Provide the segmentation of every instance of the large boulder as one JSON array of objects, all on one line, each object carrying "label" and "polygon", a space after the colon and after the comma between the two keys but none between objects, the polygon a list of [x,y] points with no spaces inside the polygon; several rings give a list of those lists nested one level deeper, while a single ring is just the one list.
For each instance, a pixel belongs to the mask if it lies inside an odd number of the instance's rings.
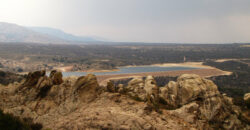
[{"label": "large boulder", "polygon": [[108,81],[110,82],[107,82],[107,91],[110,92],[116,92],[116,89],[114,83],[112,81]]},{"label": "large boulder", "polygon": [[44,70],[40,71],[30,72],[27,77],[25,83],[24,81],[23,86],[35,86],[40,78],[44,76],[45,76],[46,72],[47,71]]},{"label": "large boulder", "polygon": [[63,83],[63,81],[62,76],[63,78],[62,72],[56,70],[52,70],[50,73],[50,76],[49,76],[51,79],[54,85],[61,85],[59,84]]},{"label": "large boulder", "polygon": [[165,105],[166,105],[172,109],[171,114],[182,118],[186,121],[192,123],[196,122],[196,124],[200,124],[202,128],[213,127],[217,127],[215,128],[221,127],[225,129],[229,129],[242,128],[241,122],[238,118],[240,112],[239,108],[233,105],[232,99],[224,95],[221,95],[218,90],[216,85],[211,81],[200,77],[200,76],[192,74],[184,74],[177,78],[177,82],[171,81],[164,87],[161,88],[160,95],[161,100],[163,100]]},{"label": "large boulder", "polygon": [[154,107],[158,106],[159,100],[159,88],[156,84],[156,82],[152,76],[147,76],[145,82],[145,86],[144,88],[146,92],[147,98],[148,103],[154,106]]},{"label": "large boulder", "polygon": [[97,97],[98,93],[97,95],[97,90],[99,86],[99,84],[98,84],[96,76],[92,74],[89,74],[86,76],[79,77],[73,86],[73,90],[76,97],[79,97],[82,102],[89,102],[93,100]]},{"label": "large boulder", "polygon": [[37,84],[40,78],[44,77],[46,75],[46,71],[44,70],[39,71],[29,72],[25,80],[16,90],[17,91],[21,91],[25,93],[27,92],[26,90],[28,89],[29,90],[35,87]]},{"label": "large boulder", "polygon": [[211,81],[210,80],[204,79],[197,75],[193,74],[182,74],[177,80],[178,88],[179,86],[178,92],[178,96],[180,105],[186,104],[187,103],[198,98],[205,98],[214,96],[220,94],[218,90],[216,85]]},{"label": "large boulder", "polygon": [[124,93],[128,95],[132,98],[138,101],[143,101],[147,102],[148,106],[149,109],[150,107],[150,111],[153,108],[155,108],[157,111],[159,107],[159,88],[156,84],[156,82],[152,76],[147,76],[145,80],[144,81],[142,77],[136,77],[129,81],[127,86],[125,87],[122,85],[117,86],[117,91],[121,93]]},{"label": "large boulder", "polygon": [[162,103],[165,104],[169,105],[168,106],[168,108],[176,108],[177,106],[176,99],[177,101],[178,92],[177,94],[178,90],[177,83],[173,81],[170,81],[165,87],[161,87],[160,90],[160,96],[159,94]]},{"label": "large boulder", "polygon": [[126,94],[133,98],[137,100],[144,101],[146,101],[146,90],[144,88],[144,80],[141,78],[138,77],[134,78],[128,82],[128,86],[124,87],[125,90],[124,91]]},{"label": "large boulder", "polygon": [[184,105],[193,101],[197,99],[206,99],[206,98],[215,96],[220,94],[218,90],[216,85],[211,81],[200,77],[200,76],[193,74],[184,74],[179,77],[178,76],[177,82],[171,81],[164,87],[161,88],[160,93],[160,98],[162,99],[168,104],[173,107],[176,107]]}]

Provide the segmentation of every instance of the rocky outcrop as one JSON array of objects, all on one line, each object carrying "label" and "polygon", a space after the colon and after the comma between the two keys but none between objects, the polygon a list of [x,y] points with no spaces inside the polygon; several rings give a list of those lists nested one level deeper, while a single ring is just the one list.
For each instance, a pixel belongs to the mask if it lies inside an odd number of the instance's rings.
[{"label": "rocky outcrop", "polygon": [[192,74],[183,74],[177,78],[177,81],[171,81],[163,87],[158,88],[155,81],[152,76],[147,76],[145,80],[141,78],[135,78],[128,82],[128,86],[123,86],[125,90],[128,90],[126,94],[133,98],[136,97],[137,100],[140,94],[141,100],[138,101],[146,101],[148,106],[159,112],[159,108],[163,108],[170,109],[169,112],[173,115],[183,119],[187,122],[198,125],[195,127],[202,129],[207,128],[211,128],[238,129],[249,128],[249,126],[243,125],[240,119],[240,115],[241,111],[239,107],[233,105],[232,98],[220,94],[216,85],[211,81],[200,77],[200,76]]},{"label": "rocky outcrop", "polygon": [[[25,82],[20,84],[12,84],[7,87],[0,88],[0,108],[4,110],[5,113],[12,113],[17,116],[33,118],[34,122],[42,123],[44,128],[61,129],[135,129],[167,129],[171,128],[182,129],[186,127],[191,128],[193,124],[183,123],[181,119],[168,115],[166,111],[163,111],[164,114],[160,114],[155,112],[149,113],[145,113],[144,110],[147,106],[147,104],[136,101],[130,98],[126,95],[122,95],[118,93],[98,92],[100,88],[98,84],[95,76],[91,74],[77,78],[72,77],[68,78],[65,78],[63,83],[59,85],[54,84],[52,78],[44,75],[44,70],[40,72],[36,72],[30,73]],[[124,92],[124,85],[119,85],[118,89],[114,90]],[[134,80],[128,85],[137,85],[138,81]],[[137,93],[134,90],[130,92]],[[23,89],[19,89],[21,85]],[[30,84],[36,84],[33,86]]]},{"label": "rocky outcrop", "polygon": [[144,88],[144,84],[145,84],[143,79],[141,78],[136,78],[132,79],[130,82],[129,80],[128,86],[125,87],[124,85],[124,93],[125,93],[131,97],[137,100],[142,101],[146,101],[146,90]]},{"label": "rocky outcrop", "polygon": [[[164,102],[167,108],[175,109],[170,112],[174,115],[181,117],[186,121],[191,123],[195,123],[200,125],[199,127],[205,128],[208,127],[221,127],[225,129],[235,129],[244,128],[239,119],[239,115],[240,109],[232,104],[232,99],[226,96],[221,95],[218,90],[216,85],[211,81],[200,77],[196,75],[185,74],[178,77],[177,82],[171,81],[166,86],[161,88],[160,97]],[[214,122],[212,123],[209,122]]]},{"label": "rocky outcrop", "polygon": [[150,130],[154,129],[158,130],[175,129],[195,129],[192,124],[187,123],[181,119],[174,116],[168,114],[168,113],[165,109],[162,114],[153,111],[152,113],[145,113],[144,110],[147,105],[144,103],[139,102],[127,97],[128,96],[115,93],[104,92],[94,101],[83,105],[72,112],[63,116],[61,116],[47,124],[46,126],[50,128],[57,129],[95,129],[99,130],[106,129],[129,130],[133,129],[138,130]]},{"label": "rocky outcrop", "polygon": [[88,102],[94,100],[97,96],[97,90],[99,86],[97,80],[96,76],[93,75],[93,74],[89,74],[86,76],[79,77],[73,86],[74,95],[79,98],[83,102]]},{"label": "rocky outcrop", "polygon": [[159,88],[156,84],[156,82],[152,76],[147,76],[145,82],[145,86],[144,88],[146,92],[147,97],[147,101],[148,105],[156,109],[158,109],[159,103]]},{"label": "rocky outcrop", "polygon": [[[116,90],[115,86],[113,82],[109,81],[108,83],[107,81],[107,88],[108,92],[116,92]],[[117,89],[117,91],[118,91],[118,90]]]},{"label": "rocky outcrop", "polygon": [[[148,76],[144,81],[141,77],[136,77],[129,81],[127,86],[120,84],[114,88],[116,92],[122,93],[130,96],[130,97],[139,101],[147,101],[149,105],[150,104],[158,104],[159,100],[159,89],[156,84],[156,82],[152,76]],[[108,91],[111,88],[109,83],[107,87]]]},{"label": "rocky outcrop", "polygon": [[44,70],[40,71],[30,72],[27,77],[26,80],[23,85],[24,86],[32,87],[36,85],[39,79],[40,78],[44,76],[45,76],[46,72],[47,71]]},{"label": "rocky outcrop", "polygon": [[197,75],[191,74],[185,74],[179,77],[178,76],[177,82],[171,81],[164,87],[161,88],[161,92],[160,97],[169,105],[174,108],[176,108],[191,102],[192,101],[199,99],[199,100],[203,100],[211,97],[215,97],[221,94],[219,92],[217,88],[217,87],[212,81],[205,79],[202,78]]},{"label": "rocky outcrop", "polygon": [[24,94],[25,93],[29,95],[27,99],[31,99],[29,100],[36,98],[34,99],[41,97],[45,97],[46,95],[53,85],[60,85],[62,82],[62,73],[57,71],[53,71],[51,72],[49,78],[46,74],[46,72],[47,71],[44,70],[40,71],[30,72],[27,77],[24,83],[23,83],[15,90],[18,91],[19,91]]},{"label": "rocky outcrop", "polygon": [[[60,129],[122,129],[126,130],[133,129],[144,129],[148,130],[155,129],[215,129],[219,128],[230,129],[249,129],[248,125],[240,119],[241,115],[241,110],[234,106],[231,98],[220,94],[215,84],[208,80],[195,75],[182,75],[176,81],[171,81],[163,87],[159,88],[152,76],[148,76],[145,80],[142,78],[135,78],[129,81],[128,85],[121,85],[115,86],[110,81],[107,87],[105,93],[105,89],[98,85],[96,76],[90,74],[86,76],[78,77],[70,77],[64,78],[63,82],[57,82],[61,80],[60,71],[56,77],[57,72],[53,72],[49,77],[45,75],[45,71],[38,71],[29,74],[23,83],[10,84],[10,86],[0,87],[0,107],[6,113],[12,113],[17,116],[33,118],[34,122],[43,124],[43,128]],[[148,111],[149,106],[156,109]]]},{"label": "rocky outcrop", "polygon": [[177,99],[178,86],[177,88],[176,82],[172,81],[171,81],[164,87],[160,88],[160,96],[159,94],[162,103],[165,104],[169,105],[168,106],[168,108],[176,108],[177,106],[176,101],[177,103],[176,99]]},{"label": "rocky outcrop", "polygon": [[62,76],[63,78],[62,72],[60,72],[56,70],[52,70],[50,73],[50,76],[49,76],[51,79],[53,83],[53,84],[57,85],[61,85],[59,84],[63,83],[63,81]]}]

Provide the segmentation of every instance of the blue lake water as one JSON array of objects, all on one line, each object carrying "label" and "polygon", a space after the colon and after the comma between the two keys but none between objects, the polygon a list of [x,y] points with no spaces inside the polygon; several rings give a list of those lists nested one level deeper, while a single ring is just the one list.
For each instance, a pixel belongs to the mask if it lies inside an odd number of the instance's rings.
[{"label": "blue lake water", "polygon": [[121,74],[125,74],[138,73],[151,72],[155,72],[170,71],[185,70],[189,70],[198,69],[200,68],[190,67],[177,66],[175,67],[169,67],[153,66],[137,66],[135,67],[121,67],[117,69],[119,69],[118,71],[104,72],[88,72],[88,73],[86,72],[63,72],[63,76],[65,77],[72,76],[83,76],[89,73],[90,73],[97,75],[106,75]]}]

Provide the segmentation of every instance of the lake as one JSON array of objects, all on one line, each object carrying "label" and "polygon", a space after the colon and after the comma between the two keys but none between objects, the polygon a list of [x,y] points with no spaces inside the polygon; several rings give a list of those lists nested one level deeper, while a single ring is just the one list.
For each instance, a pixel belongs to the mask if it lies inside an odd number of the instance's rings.
[{"label": "lake", "polygon": [[169,67],[155,66],[151,66],[152,65],[148,66],[144,66],[128,67],[121,67],[117,69],[119,69],[118,71],[102,72],[88,72],[88,73],[86,72],[62,72],[64,77],[73,76],[83,76],[88,74],[89,73],[91,73],[97,75],[108,75],[125,74],[139,73],[150,72],[155,72],[170,71],[187,70],[199,69],[201,68],[193,67],[185,67],[181,66]]}]

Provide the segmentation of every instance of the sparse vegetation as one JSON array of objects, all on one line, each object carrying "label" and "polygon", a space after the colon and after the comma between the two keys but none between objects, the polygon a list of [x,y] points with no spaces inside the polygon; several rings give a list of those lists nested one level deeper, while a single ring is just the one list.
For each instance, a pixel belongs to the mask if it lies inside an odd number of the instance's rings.
[{"label": "sparse vegetation", "polygon": [[7,85],[10,83],[19,82],[26,76],[15,74],[16,73],[6,72],[0,70],[0,84]]},{"label": "sparse vegetation", "polygon": [[209,61],[204,63],[206,65],[212,66],[218,68],[222,70],[233,72],[233,75],[217,76],[209,78],[214,81],[213,82],[219,86],[219,90],[224,93],[231,97],[243,97],[244,94],[250,91],[250,66],[246,63],[239,61],[231,61],[219,62]]},{"label": "sparse vegetation", "polygon": [[[96,69],[114,69],[119,66],[134,65],[146,65],[160,63],[178,63],[183,62],[185,56],[185,61],[196,61],[200,62],[207,61],[211,59],[216,59],[233,58],[237,59],[248,58],[250,57],[250,47],[242,47],[242,45],[249,45],[247,44],[156,44],[158,43],[150,44],[145,44],[135,43],[104,45],[84,45],[84,47],[81,45],[57,45],[21,44],[6,44],[2,43],[0,46],[0,59],[8,60],[8,63],[16,64],[18,65],[9,65],[4,68],[11,71],[32,71],[40,69],[51,69],[56,66],[61,65],[68,66],[73,65],[73,71],[81,70]],[[7,63],[3,63],[0,61],[3,65]]]},{"label": "sparse vegetation", "polygon": [[11,114],[6,114],[2,112],[4,111],[0,110],[0,129],[5,130],[40,130],[42,129],[42,125],[37,123],[33,123],[32,119],[30,118],[26,118],[22,119],[18,117]]}]

